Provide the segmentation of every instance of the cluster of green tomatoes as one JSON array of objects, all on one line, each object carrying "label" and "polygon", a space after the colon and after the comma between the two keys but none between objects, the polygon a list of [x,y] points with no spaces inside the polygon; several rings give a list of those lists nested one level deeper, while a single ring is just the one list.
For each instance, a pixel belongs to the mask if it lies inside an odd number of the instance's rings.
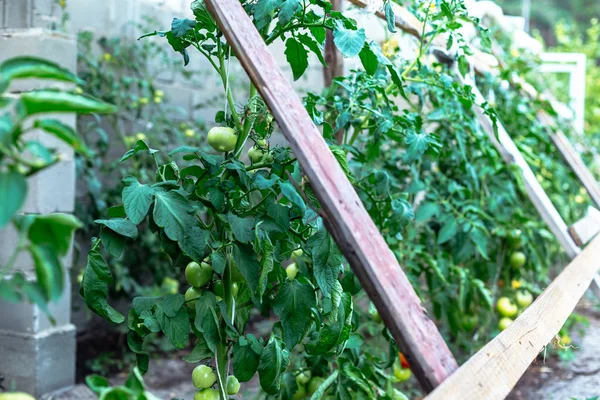
[{"label": "cluster of green tomatoes", "polygon": [[[217,380],[214,370],[209,365],[199,365],[193,370],[192,377],[192,381],[195,388],[199,389],[194,396],[194,400],[219,400],[220,396],[219,391],[213,388]],[[235,376],[232,375],[227,378],[226,387],[226,393],[229,395],[235,395],[239,392],[240,384],[238,380]]]},{"label": "cluster of green tomatoes", "polygon": [[[214,127],[209,130],[207,137],[208,143],[212,148],[219,152],[227,152],[232,151],[235,149],[238,138],[238,136],[235,130],[229,127]],[[248,156],[251,162],[254,164],[262,162],[273,162],[273,156],[268,152],[267,143],[265,139],[258,139],[252,147],[248,151]]]},{"label": "cluster of green tomatoes", "polygon": [[[513,280],[512,283],[512,289],[515,291],[510,295],[504,296],[499,299],[496,306],[500,317],[498,327],[500,331],[506,329],[514,320],[520,314],[533,302],[533,294],[527,290],[520,289],[522,282]],[[513,230],[507,236],[509,247],[514,250],[509,257],[509,263],[513,270],[517,270],[523,267],[526,263],[527,259],[524,253],[516,250],[522,245],[521,234],[521,230]]]}]

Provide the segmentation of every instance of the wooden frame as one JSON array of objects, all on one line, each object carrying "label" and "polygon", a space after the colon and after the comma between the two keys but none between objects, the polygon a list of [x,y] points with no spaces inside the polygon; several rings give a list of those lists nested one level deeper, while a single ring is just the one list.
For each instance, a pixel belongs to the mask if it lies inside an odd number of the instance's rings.
[{"label": "wooden frame", "polygon": [[425,390],[431,391],[459,367],[434,323],[430,320],[414,289],[362,204],[357,194],[291,85],[285,77],[238,0],[206,0],[205,4],[225,35],[230,45],[253,83],[269,107],[288,141],[305,174],[309,177],[313,189],[325,213],[324,221],[393,336],[413,367],[413,372]]},{"label": "wooden frame", "polygon": [[[205,0],[205,4],[225,35],[229,43],[254,84],[271,110],[295,154],[324,210],[324,222],[341,249],[399,346],[406,354],[416,377],[427,392],[436,388],[428,399],[500,399],[507,395],[534,358],[558,331],[600,269],[600,235],[582,253],[569,235],[566,226],[504,128],[499,124],[500,135],[496,141],[490,119],[479,108],[478,115],[485,130],[507,162],[516,163],[523,169],[527,190],[534,204],[573,260],[558,277],[516,321],[455,372],[457,364],[433,322],[428,318],[413,288],[368,214],[346,176],[290,84],[285,77],[238,0]],[[411,19],[405,12],[397,14],[396,25],[419,36],[422,31],[407,23]],[[474,87],[478,101],[483,99],[481,93]],[[350,0],[357,5],[360,0]],[[536,183],[529,182],[530,175]]]}]

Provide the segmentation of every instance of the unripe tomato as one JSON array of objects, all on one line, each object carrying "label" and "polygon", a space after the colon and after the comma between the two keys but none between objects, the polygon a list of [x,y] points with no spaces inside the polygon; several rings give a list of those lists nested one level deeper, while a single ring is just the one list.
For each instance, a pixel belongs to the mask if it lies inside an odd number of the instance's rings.
[{"label": "unripe tomato", "polygon": [[227,394],[230,395],[234,395],[238,393],[241,386],[239,380],[234,376],[232,375],[227,378]]},{"label": "unripe tomato", "polygon": [[212,276],[213,271],[212,267],[208,264],[203,261],[200,265],[196,262],[191,262],[186,266],[185,273],[185,277],[187,282],[192,286],[197,288],[205,286],[210,280]]},{"label": "unripe tomato", "polygon": [[513,301],[507,297],[503,297],[498,300],[497,305],[497,309],[501,316],[511,318],[517,315],[518,309],[517,305]]},{"label": "unripe tomato", "polygon": [[35,398],[30,395],[26,393],[20,392],[16,392],[12,393],[0,393],[0,400],[35,400]]},{"label": "unripe tomato", "polygon": [[216,296],[223,297],[224,295],[224,288],[223,284],[221,280],[218,280],[214,282],[213,287],[213,292]]},{"label": "unripe tomato", "polygon": [[259,139],[254,142],[260,147],[265,148],[267,145],[267,141],[264,139]]},{"label": "unripe tomato", "polygon": [[286,273],[288,277],[290,280],[294,280],[298,273],[298,268],[296,264],[295,263],[291,263],[286,269]]},{"label": "unripe tomato", "polygon": [[403,382],[407,380],[412,376],[412,371],[408,368],[403,368],[399,365],[396,363],[394,363],[393,368],[395,378],[400,382]]},{"label": "unripe tomato", "polygon": [[501,319],[500,320],[498,326],[499,330],[502,331],[506,329],[513,321],[513,319],[505,317]]},{"label": "unripe tomato", "polygon": [[193,287],[190,287],[185,293],[184,297],[185,297],[186,304],[191,308],[195,309],[195,305],[196,301],[195,299],[199,298],[201,295],[201,291]]},{"label": "unripe tomato", "polygon": [[324,381],[324,378],[318,376],[311,378],[311,379],[308,384],[308,389],[307,391],[308,395],[312,396],[317,390]]},{"label": "unripe tomato", "polygon": [[477,315],[470,315],[466,314],[461,317],[461,325],[464,331],[469,332],[473,331],[478,325],[479,323],[479,319]]},{"label": "unripe tomato", "polygon": [[516,248],[520,247],[522,243],[521,240],[522,233],[520,229],[516,229],[512,230],[508,233],[507,238],[509,245],[512,248]]},{"label": "unripe tomato", "polygon": [[197,391],[195,395],[194,396],[194,400],[220,400],[220,396],[219,391],[216,390],[211,388],[207,388],[202,390]]},{"label": "unripe tomato", "polygon": [[217,151],[221,152],[225,152],[232,151],[235,147],[237,140],[237,135],[234,129],[227,127],[213,127],[208,133],[208,137],[207,137],[209,145]]},{"label": "unripe tomato", "polygon": [[295,260],[303,255],[303,251],[300,247],[292,252],[292,258]]},{"label": "unripe tomato", "polygon": [[248,151],[248,156],[252,163],[257,163],[261,161],[265,155],[265,153],[262,149],[252,146]]},{"label": "unripe tomato", "polygon": [[515,252],[511,254],[510,259],[510,265],[511,265],[513,269],[518,269],[524,266],[526,262],[526,257],[524,253],[520,252]]},{"label": "unripe tomato", "polygon": [[306,385],[309,381],[311,377],[311,371],[309,370],[304,370],[296,376],[296,382],[300,385]]},{"label": "unripe tomato", "polygon": [[195,387],[201,389],[209,388],[214,385],[217,379],[216,375],[212,368],[206,365],[200,365],[195,367],[192,374],[192,381]]},{"label": "unripe tomato", "polygon": [[299,386],[293,396],[293,400],[304,400],[306,397],[306,388],[303,386]]},{"label": "unripe tomato", "polygon": [[264,161],[267,163],[271,163],[275,160],[274,159],[273,155],[269,152],[269,154],[268,152],[264,158]]},{"label": "unripe tomato", "polygon": [[239,291],[239,285],[237,283],[233,282],[231,286],[232,296],[235,297],[236,297]]},{"label": "unripe tomato", "polygon": [[523,290],[518,290],[516,294],[516,302],[520,308],[525,308],[529,306],[533,301],[533,296],[530,292]]},{"label": "unripe tomato", "polygon": [[233,282],[242,282],[244,281],[244,277],[243,276],[239,270],[236,264],[231,259],[231,278]]}]

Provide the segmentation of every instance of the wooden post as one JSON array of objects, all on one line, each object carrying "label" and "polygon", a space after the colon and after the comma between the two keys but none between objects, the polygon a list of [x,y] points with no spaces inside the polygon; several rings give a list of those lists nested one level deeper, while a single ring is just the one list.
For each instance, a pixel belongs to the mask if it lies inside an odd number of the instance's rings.
[{"label": "wooden post", "polygon": [[225,35],[229,43],[254,84],[271,110],[297,158],[325,212],[324,222],[379,312],[398,345],[406,355],[418,380],[426,391],[430,391],[450,375],[458,367],[456,362],[434,323],[429,319],[420,300],[400,266],[362,204],[358,196],[292,87],[285,77],[238,0],[206,0],[205,4]]},{"label": "wooden post", "polygon": [[600,267],[600,236],[597,236],[579,256],[575,258],[532,304],[507,328],[472,357],[456,372],[432,393],[425,400],[500,400],[507,396],[534,359],[557,334],[568,317],[572,312],[590,284]]},{"label": "wooden post", "polygon": [[[324,87],[330,87],[334,78],[343,75],[343,58],[334,43],[333,39],[333,35],[331,31],[327,29],[326,35],[326,39],[324,51],[324,56],[327,66],[323,67],[324,81]],[[332,10],[335,11],[340,11],[340,6],[341,0],[331,0]],[[338,137],[338,142],[342,142],[339,139]]]}]

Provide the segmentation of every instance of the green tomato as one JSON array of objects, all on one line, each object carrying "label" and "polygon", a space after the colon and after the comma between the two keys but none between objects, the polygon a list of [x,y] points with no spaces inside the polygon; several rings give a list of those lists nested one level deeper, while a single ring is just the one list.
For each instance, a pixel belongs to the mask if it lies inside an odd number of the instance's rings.
[{"label": "green tomato", "polygon": [[515,230],[512,230],[508,233],[507,238],[509,245],[512,248],[518,248],[522,245],[521,238],[522,234],[521,230],[517,229],[513,229]]},{"label": "green tomato", "polygon": [[238,393],[240,389],[240,385],[241,387],[239,380],[234,376],[232,375],[227,377],[227,394],[230,395],[234,395]]},{"label": "green tomato", "polygon": [[527,308],[533,301],[533,296],[530,292],[523,290],[518,290],[516,293],[516,302],[519,307],[523,309]]},{"label": "green tomato", "polygon": [[236,297],[239,291],[239,287],[238,283],[234,282],[233,281],[231,288],[233,298],[234,297]]},{"label": "green tomato", "polygon": [[200,265],[196,262],[191,262],[186,266],[185,273],[185,277],[187,282],[192,286],[197,288],[205,286],[210,280],[212,276],[213,271],[212,267],[208,264],[203,261]]},{"label": "green tomato", "polygon": [[195,395],[194,396],[194,400],[220,400],[220,396],[219,391],[216,390],[211,388],[205,388],[205,389],[197,391]]},{"label": "green tomato", "polygon": [[298,384],[299,385],[306,385],[309,381],[311,377],[311,371],[309,370],[304,370],[296,376],[296,381]]},{"label": "green tomato", "polygon": [[292,252],[292,258],[295,260],[302,256],[303,255],[303,251],[300,247]]},{"label": "green tomato", "polygon": [[294,262],[286,267],[286,273],[288,277],[288,279],[293,280],[294,280],[297,275],[299,270],[297,266]]},{"label": "green tomato", "polygon": [[479,323],[479,317],[476,315],[470,315],[466,314],[461,317],[461,325],[464,331],[469,332],[473,331],[478,325]]},{"label": "green tomato", "polygon": [[252,163],[257,163],[261,161],[265,155],[265,153],[262,149],[252,146],[248,151],[248,156]]},{"label": "green tomato", "polygon": [[324,378],[317,376],[316,377],[312,377],[308,384],[308,395],[312,396],[318,389],[324,381]]},{"label": "green tomato", "polygon": [[195,299],[199,298],[201,295],[201,291],[193,287],[189,287],[191,288],[188,288],[184,295],[186,303],[189,307],[195,309],[195,305],[196,301]]},{"label": "green tomato", "polygon": [[303,386],[299,386],[293,396],[293,400],[302,400],[306,398],[306,388]]},{"label": "green tomato", "polygon": [[20,392],[16,392],[12,393],[0,393],[0,400],[35,400],[35,398],[30,395],[26,393]]},{"label": "green tomato", "polygon": [[513,319],[507,317],[503,317],[505,318],[500,319],[498,326],[499,330],[502,331],[506,329],[513,321]]},{"label": "green tomato", "polygon": [[270,153],[267,153],[264,159],[265,162],[267,163],[271,163],[275,160],[274,159],[273,155],[269,152]]},{"label": "green tomato", "polygon": [[259,139],[254,142],[260,147],[265,148],[267,145],[267,141],[264,139]]},{"label": "green tomato", "polygon": [[223,282],[220,280],[218,280],[214,282],[213,287],[213,292],[216,296],[223,297],[224,295],[224,289]]},{"label": "green tomato", "polygon": [[520,252],[515,252],[511,254],[510,259],[510,264],[513,269],[518,269],[524,266],[526,262],[526,257],[524,253]]},{"label": "green tomato", "polygon": [[231,278],[233,282],[242,282],[244,281],[244,277],[239,270],[237,266],[233,261],[233,259],[232,258],[230,264],[231,274]]},{"label": "green tomato", "polygon": [[200,365],[195,367],[192,373],[192,382],[196,388],[201,389],[209,388],[214,385],[217,379],[216,375],[212,368],[206,365]]},{"label": "green tomato", "polygon": [[513,301],[507,297],[503,297],[498,300],[497,305],[497,309],[501,316],[511,318],[517,315],[518,309],[517,305]]},{"label": "green tomato", "polygon": [[208,144],[212,147],[217,151],[222,152],[226,152],[231,151],[235,148],[238,137],[234,129],[227,127],[214,127],[208,131]]},{"label": "green tomato", "polygon": [[412,376],[412,371],[408,368],[403,368],[399,365],[398,364],[394,364],[393,369],[394,375],[397,381],[399,382],[403,382],[407,380]]}]

